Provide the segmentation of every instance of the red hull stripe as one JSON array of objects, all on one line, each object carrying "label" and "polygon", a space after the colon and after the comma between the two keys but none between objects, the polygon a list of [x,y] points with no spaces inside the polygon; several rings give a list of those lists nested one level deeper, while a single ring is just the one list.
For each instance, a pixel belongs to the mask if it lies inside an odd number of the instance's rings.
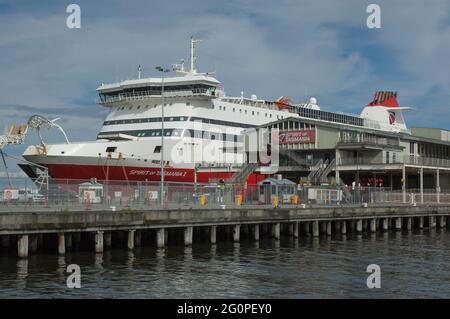
[{"label": "red hull stripe", "polygon": [[[131,181],[160,181],[160,169],[155,167],[125,167],[113,166],[89,165],[61,164],[40,164],[49,168],[50,177],[57,179],[73,179],[88,180],[92,178],[97,178],[98,180]],[[194,169],[169,168],[165,168],[164,172],[165,181],[170,182],[178,182],[193,183],[195,180],[194,174]],[[224,179],[230,178],[235,172],[197,172],[197,183],[207,183],[211,180]],[[265,175],[251,174],[247,180],[247,184],[253,185],[264,179]]]}]

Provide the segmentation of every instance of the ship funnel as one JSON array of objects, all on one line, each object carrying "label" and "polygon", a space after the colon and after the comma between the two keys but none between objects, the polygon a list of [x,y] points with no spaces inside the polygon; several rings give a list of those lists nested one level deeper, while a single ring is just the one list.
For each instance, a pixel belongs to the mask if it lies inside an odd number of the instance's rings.
[{"label": "ship funnel", "polygon": [[373,100],[367,105],[370,106],[376,106],[395,107],[399,107],[399,105],[397,99],[397,92],[389,91],[377,91],[374,96]]}]

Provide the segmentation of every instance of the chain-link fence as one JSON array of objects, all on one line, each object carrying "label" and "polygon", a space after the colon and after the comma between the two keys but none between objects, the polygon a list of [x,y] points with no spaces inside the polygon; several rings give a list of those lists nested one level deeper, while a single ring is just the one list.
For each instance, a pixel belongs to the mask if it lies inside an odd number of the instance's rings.
[{"label": "chain-link fence", "polygon": [[[225,184],[219,183],[209,184],[165,183],[162,194],[163,200],[161,204],[161,188],[159,182],[138,182],[83,180],[51,180],[48,185],[43,185],[39,188],[28,178],[15,179],[9,181],[0,178],[0,210],[5,211],[12,211],[21,209],[30,210],[37,208],[59,210],[101,210],[156,209],[166,208],[172,209],[211,208],[240,207],[291,207],[311,205],[315,206],[377,204],[421,203],[422,195],[418,193],[407,191],[405,195],[401,191],[383,187],[363,187],[298,185],[294,183],[281,183],[253,185]],[[436,203],[438,196],[441,203],[450,203],[450,193],[427,193],[423,195],[424,203]]]}]

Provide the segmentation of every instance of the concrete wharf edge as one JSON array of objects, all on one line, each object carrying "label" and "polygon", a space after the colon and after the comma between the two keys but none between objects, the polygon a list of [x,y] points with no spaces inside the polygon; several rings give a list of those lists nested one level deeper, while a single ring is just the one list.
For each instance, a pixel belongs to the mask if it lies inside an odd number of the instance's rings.
[{"label": "concrete wharf edge", "polygon": [[13,212],[0,214],[0,235],[29,234],[62,232],[99,231],[140,229],[154,229],[178,227],[234,225],[241,224],[255,224],[293,222],[350,220],[389,218],[444,216],[450,216],[450,205],[423,205],[419,206],[404,205],[400,206],[367,207],[349,206],[301,208],[252,208],[200,209],[181,209],[118,211],[81,211],[59,212]]}]

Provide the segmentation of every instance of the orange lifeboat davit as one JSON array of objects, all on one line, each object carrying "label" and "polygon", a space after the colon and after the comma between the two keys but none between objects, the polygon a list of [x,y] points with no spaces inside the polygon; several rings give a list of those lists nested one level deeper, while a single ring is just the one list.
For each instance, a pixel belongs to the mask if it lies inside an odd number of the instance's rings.
[{"label": "orange lifeboat davit", "polygon": [[286,97],[282,96],[273,103],[278,106],[279,109],[284,109],[291,110],[292,108],[291,103],[292,99],[290,97]]}]

